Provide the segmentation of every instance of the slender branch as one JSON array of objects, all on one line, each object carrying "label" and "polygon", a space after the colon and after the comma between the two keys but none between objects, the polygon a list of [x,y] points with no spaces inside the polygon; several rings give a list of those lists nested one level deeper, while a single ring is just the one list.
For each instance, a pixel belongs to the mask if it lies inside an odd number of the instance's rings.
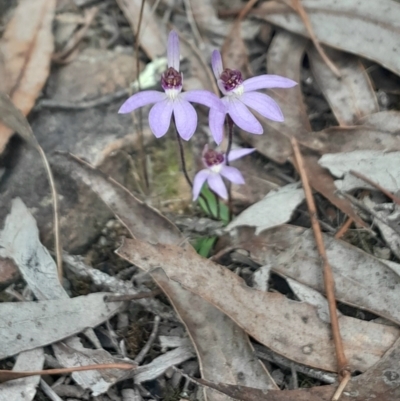
[{"label": "slender branch", "polygon": [[323,240],[321,229],[318,222],[317,216],[317,212],[311,189],[306,172],[303,159],[296,139],[292,137],[291,142],[293,149],[298,171],[301,178],[306,198],[317,248],[323,263],[324,281],[325,290],[328,301],[333,338],[335,346],[337,363],[337,370],[339,375],[343,380],[350,372],[350,368],[346,357],[344,351],[337,314],[333,274],[328,259]]},{"label": "slender branch", "polygon": [[155,340],[157,336],[159,324],[160,322],[160,317],[156,315],[155,318],[152,332],[148,340],[145,345],[139,353],[133,361],[139,365],[143,360],[147,354]]}]

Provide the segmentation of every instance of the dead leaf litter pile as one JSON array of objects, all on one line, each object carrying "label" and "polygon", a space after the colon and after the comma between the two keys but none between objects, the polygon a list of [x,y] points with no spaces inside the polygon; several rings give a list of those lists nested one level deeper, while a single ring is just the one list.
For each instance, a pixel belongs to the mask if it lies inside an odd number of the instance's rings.
[{"label": "dead leaf litter pile", "polygon": [[153,400],[329,401],[400,400],[400,95],[400,2],[393,0],[285,0],[269,1],[21,0],[0,2],[0,401],[130,401]]}]

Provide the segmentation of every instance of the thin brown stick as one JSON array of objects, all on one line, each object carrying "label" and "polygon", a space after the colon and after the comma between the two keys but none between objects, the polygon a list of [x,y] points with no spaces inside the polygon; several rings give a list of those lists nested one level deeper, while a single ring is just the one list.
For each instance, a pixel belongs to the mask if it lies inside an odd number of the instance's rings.
[{"label": "thin brown stick", "polygon": [[[147,170],[147,166],[146,157],[144,149],[144,139],[142,123],[142,114],[141,109],[138,111],[140,116],[139,121],[138,138],[140,161],[139,163],[141,167],[145,187],[148,191],[150,186],[148,174]],[[140,9],[139,13],[139,17],[138,26],[136,32],[135,44],[136,58],[136,80],[138,84],[138,91],[142,90],[141,89],[140,84],[140,60],[139,56],[140,40],[140,35],[144,12],[145,0],[142,0]]]},{"label": "thin brown stick", "polygon": [[377,183],[373,181],[364,175],[360,173],[353,170],[351,170],[348,172],[357,178],[358,178],[364,181],[370,185],[376,188],[398,205],[400,205],[400,198],[396,196],[389,191],[387,190]]},{"label": "thin brown stick", "polygon": [[340,239],[348,230],[353,222],[353,219],[349,217],[346,221],[336,233],[334,237],[336,239]]},{"label": "thin brown stick", "polygon": [[351,379],[351,375],[349,371],[346,371],[344,376],[343,376],[342,380],[339,385],[332,398],[331,401],[338,401],[340,398],[347,384],[350,380]]},{"label": "thin brown stick", "polygon": [[334,280],[331,268],[327,256],[320,227],[317,216],[317,212],[311,189],[306,172],[303,159],[296,139],[292,137],[291,141],[297,166],[302,182],[310,215],[311,222],[318,251],[323,262],[324,280],[325,291],[328,301],[333,338],[335,346],[337,363],[337,369],[339,376],[343,378],[350,370],[347,359],[345,355],[339,325],[336,307]]},{"label": "thin brown stick", "polygon": [[304,8],[300,0],[292,0],[288,3],[286,0],[285,3],[287,4],[297,12],[302,20],[309,35],[312,41],[318,52],[323,60],[335,75],[337,78],[341,78],[341,74],[335,65],[329,58],[320,44],[315,34],[310,20],[307,13]]},{"label": "thin brown stick", "polygon": [[134,362],[138,364],[138,365],[142,362],[149,351],[157,336],[159,324],[160,322],[160,317],[156,315],[155,318],[152,332],[147,341],[145,345],[134,359]]},{"label": "thin brown stick", "polygon": [[25,377],[40,375],[59,375],[71,373],[78,371],[96,370],[111,369],[117,369],[128,370],[135,369],[136,365],[124,363],[113,363],[109,364],[102,364],[94,365],[80,366],[65,368],[53,369],[34,371],[20,371],[0,370],[0,383]]},{"label": "thin brown stick", "polygon": [[59,213],[59,208],[58,197],[53,175],[45,153],[41,146],[37,143],[36,147],[41,157],[48,176],[52,196],[53,204],[53,209],[54,231],[55,251],[56,255],[56,259],[58,276],[61,283],[63,275],[62,256],[62,247],[60,234]]}]

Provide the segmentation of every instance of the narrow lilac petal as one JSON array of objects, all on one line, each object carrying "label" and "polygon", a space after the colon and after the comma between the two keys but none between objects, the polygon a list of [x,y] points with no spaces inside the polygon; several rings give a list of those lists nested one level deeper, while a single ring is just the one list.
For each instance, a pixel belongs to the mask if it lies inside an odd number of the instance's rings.
[{"label": "narrow lilac petal", "polygon": [[243,148],[239,149],[232,149],[229,153],[228,158],[229,162],[236,160],[249,154],[255,151],[257,149],[251,148]]},{"label": "narrow lilac petal", "polygon": [[223,65],[221,55],[219,51],[218,50],[214,50],[212,54],[211,61],[213,71],[215,76],[217,80],[219,79],[223,71]]},{"label": "narrow lilac petal", "polygon": [[156,103],[161,101],[165,99],[166,95],[162,92],[158,91],[150,90],[148,91],[144,91],[137,93],[130,97],[123,103],[118,112],[118,113],[122,114],[129,113],[133,111],[138,108],[142,107],[146,105]]},{"label": "narrow lilac petal", "polygon": [[180,50],[179,37],[177,33],[175,31],[171,31],[169,34],[168,40],[167,51],[168,67],[172,67],[177,71],[179,71],[180,63]]},{"label": "narrow lilac petal", "polygon": [[212,108],[211,107],[209,114],[209,125],[211,133],[215,141],[218,145],[222,142],[224,135],[224,129],[225,113],[221,113]]},{"label": "narrow lilac petal", "polygon": [[252,91],[260,89],[277,88],[289,88],[298,84],[291,79],[276,75],[270,75],[266,74],[258,76],[247,79],[243,82],[244,90],[245,92]]},{"label": "narrow lilac petal", "polygon": [[280,122],[284,121],[284,117],[281,110],[279,106],[272,98],[265,94],[257,92],[246,92],[241,96],[241,100],[244,104],[253,109],[263,116],[271,120]]},{"label": "narrow lilac petal", "polygon": [[220,172],[221,175],[230,181],[235,184],[244,184],[245,182],[243,177],[241,173],[237,168],[229,166],[223,166],[223,167]]},{"label": "narrow lilac petal", "polygon": [[226,187],[220,175],[213,173],[215,174],[210,174],[207,179],[208,184],[211,190],[212,190],[219,196],[223,199],[227,199],[228,195]]},{"label": "narrow lilac petal", "polygon": [[170,125],[171,118],[173,109],[173,103],[168,99],[163,101],[155,104],[151,109],[149,115],[149,123],[151,130],[156,137],[159,138],[166,134]]},{"label": "narrow lilac petal", "polygon": [[195,110],[193,106],[189,102],[181,98],[174,101],[173,109],[175,120],[177,130],[182,139],[187,141],[191,138],[195,131],[197,126],[197,115]]},{"label": "narrow lilac petal", "polygon": [[239,100],[234,98],[230,99],[224,98],[224,100],[227,99],[226,101],[228,105],[228,112],[230,116],[236,125],[245,131],[254,134],[263,134],[263,128],[259,122],[245,105]]},{"label": "narrow lilac petal", "polygon": [[200,170],[195,176],[193,182],[193,186],[192,190],[193,194],[193,201],[195,201],[199,196],[202,188],[205,182],[210,175],[212,173],[208,170]]},{"label": "narrow lilac petal", "polygon": [[181,97],[185,99],[190,102],[198,103],[206,106],[212,109],[216,109],[218,111],[222,113],[227,112],[225,106],[220,99],[220,98],[213,93],[206,90],[193,90],[182,93]]}]

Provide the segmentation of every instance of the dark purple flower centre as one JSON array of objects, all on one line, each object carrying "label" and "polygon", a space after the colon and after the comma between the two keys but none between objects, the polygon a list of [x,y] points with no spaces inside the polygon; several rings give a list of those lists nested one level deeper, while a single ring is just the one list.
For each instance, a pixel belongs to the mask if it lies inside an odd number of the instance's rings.
[{"label": "dark purple flower centre", "polygon": [[161,79],[161,84],[164,90],[171,89],[180,89],[182,86],[182,76],[180,72],[176,71],[173,67],[170,67],[162,74]]},{"label": "dark purple flower centre", "polygon": [[241,72],[237,70],[232,70],[228,68],[227,68],[225,69],[224,69],[220,76],[220,78],[226,91],[231,91],[233,90],[243,83],[243,80]]},{"label": "dark purple flower centre", "polygon": [[218,165],[223,163],[225,158],[223,153],[220,153],[214,150],[210,150],[212,149],[206,151],[203,155],[204,161],[207,167],[211,167],[215,165]]}]

